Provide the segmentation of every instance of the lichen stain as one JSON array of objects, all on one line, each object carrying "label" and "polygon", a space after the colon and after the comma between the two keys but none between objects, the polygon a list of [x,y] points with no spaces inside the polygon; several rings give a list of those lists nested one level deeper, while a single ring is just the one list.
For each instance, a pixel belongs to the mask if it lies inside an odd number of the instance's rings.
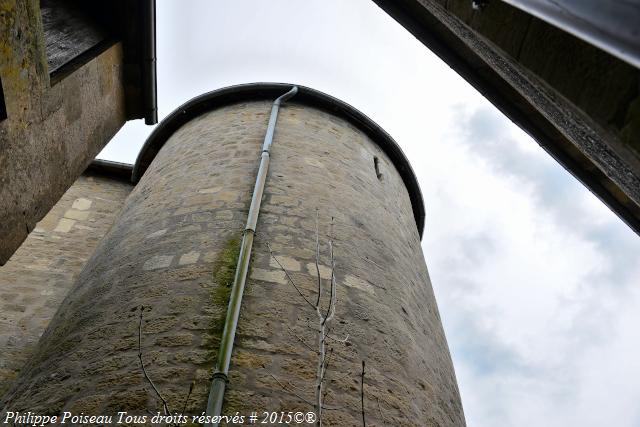
[{"label": "lichen stain", "polygon": [[212,275],[213,285],[210,292],[210,298],[213,305],[219,309],[219,315],[213,317],[211,324],[211,333],[219,339],[224,327],[226,316],[226,309],[228,305],[240,250],[240,240],[237,238],[231,238],[225,242],[215,261]]}]

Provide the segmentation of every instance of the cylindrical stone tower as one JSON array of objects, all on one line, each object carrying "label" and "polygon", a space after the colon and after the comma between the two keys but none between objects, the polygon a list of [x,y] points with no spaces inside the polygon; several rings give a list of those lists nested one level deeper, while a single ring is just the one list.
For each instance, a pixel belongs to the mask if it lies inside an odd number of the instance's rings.
[{"label": "cylindrical stone tower", "polygon": [[[362,426],[362,400],[367,425],[410,426],[464,426],[463,413],[451,360],[420,245],[424,214],[419,188],[407,160],[390,136],[353,107],[318,91],[301,86],[298,94],[281,107],[271,151],[271,160],[233,354],[223,413],[247,415],[254,411],[313,411],[316,400],[318,358],[317,269],[323,279],[322,312],[329,302],[331,267],[328,242],[333,241],[336,284],[335,316],[328,324],[323,378],[324,426]],[[283,84],[250,84],[218,90],[188,101],[160,124],[143,147],[134,170],[135,187],[118,218],[87,263],[5,401],[4,411],[100,414],[162,412],[163,405],[151,382],[172,411],[200,415],[205,409],[239,250],[272,101],[291,87]],[[321,255],[316,269],[316,239]],[[362,361],[366,366],[362,387]]]}]

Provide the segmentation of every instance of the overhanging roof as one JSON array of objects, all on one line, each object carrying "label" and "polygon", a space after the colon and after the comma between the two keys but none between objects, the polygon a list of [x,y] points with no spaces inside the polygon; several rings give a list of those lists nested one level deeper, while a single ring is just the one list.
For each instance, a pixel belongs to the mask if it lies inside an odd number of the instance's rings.
[{"label": "overhanging roof", "polygon": [[[638,87],[640,71],[632,65],[639,62],[636,55],[640,52],[640,38],[630,36],[636,28],[627,24],[640,14],[640,1],[634,0],[619,6],[592,1],[579,7],[568,1],[500,0],[372,0],[403,26],[520,127],[636,232],[640,234],[640,101]],[[507,3],[546,5],[553,4],[556,9],[547,8],[544,16],[568,14],[552,25]],[[616,40],[601,38],[599,45],[593,45],[593,31],[600,29],[618,29]],[[587,9],[600,12],[590,14],[589,36],[575,26],[575,18],[584,14]],[[627,63],[611,55],[611,49],[626,59]],[[610,51],[600,49],[604,42]],[[574,36],[579,33],[583,39]]]}]

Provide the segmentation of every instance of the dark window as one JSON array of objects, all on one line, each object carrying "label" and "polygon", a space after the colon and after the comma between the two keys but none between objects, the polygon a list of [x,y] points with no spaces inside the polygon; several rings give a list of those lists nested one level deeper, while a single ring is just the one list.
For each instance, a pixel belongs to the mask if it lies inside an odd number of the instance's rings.
[{"label": "dark window", "polygon": [[2,81],[0,78],[0,121],[6,119],[7,117],[6,107],[5,102],[4,94],[2,85]]}]

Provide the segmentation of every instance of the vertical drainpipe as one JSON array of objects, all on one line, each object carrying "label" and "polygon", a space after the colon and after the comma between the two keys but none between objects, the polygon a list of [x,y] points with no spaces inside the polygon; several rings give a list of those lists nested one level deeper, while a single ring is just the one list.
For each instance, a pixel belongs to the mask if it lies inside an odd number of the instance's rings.
[{"label": "vertical drainpipe", "polygon": [[[251,203],[244,232],[229,301],[223,333],[221,338],[216,369],[213,375],[207,406],[206,415],[212,417],[220,416],[222,408],[237,325],[239,317],[243,293],[246,281],[254,236],[269,165],[270,155],[270,149],[277,120],[280,105],[298,92],[297,86],[293,86],[291,90],[276,99],[273,104],[262,149],[261,159],[252,197]],[[205,423],[205,427],[218,427],[218,422]]]},{"label": "vertical drainpipe", "polygon": [[145,120],[145,124],[152,125],[158,123],[157,108],[157,82],[156,59],[156,4],[155,0],[142,0],[141,5],[141,11],[143,24],[142,57],[142,113]]}]

